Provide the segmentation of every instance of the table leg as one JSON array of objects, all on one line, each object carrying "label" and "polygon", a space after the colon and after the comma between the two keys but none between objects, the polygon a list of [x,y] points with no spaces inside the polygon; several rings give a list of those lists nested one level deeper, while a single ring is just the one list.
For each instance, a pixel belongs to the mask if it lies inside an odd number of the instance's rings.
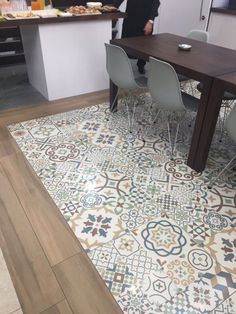
[{"label": "table leg", "polygon": [[117,107],[118,97],[115,96],[117,96],[118,88],[110,79],[110,109],[112,112],[116,112],[117,111]]},{"label": "table leg", "polygon": [[221,86],[217,81],[210,78],[206,78],[204,82],[204,88],[201,97],[198,111],[195,123],[193,137],[192,135],[191,145],[188,158],[187,164],[192,168],[198,172],[203,171],[205,168],[210,147],[215,129],[221,105],[223,93],[223,90]]}]

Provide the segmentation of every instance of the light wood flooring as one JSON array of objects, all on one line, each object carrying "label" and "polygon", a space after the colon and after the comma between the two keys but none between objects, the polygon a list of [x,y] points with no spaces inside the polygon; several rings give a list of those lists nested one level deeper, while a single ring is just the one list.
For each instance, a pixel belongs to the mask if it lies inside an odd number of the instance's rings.
[{"label": "light wood flooring", "polygon": [[0,111],[0,245],[18,297],[23,313],[30,314],[42,313],[47,314],[67,314],[71,313],[86,314],[112,314],[121,313],[120,309],[75,236],[20,150],[8,131],[6,126],[14,123],[48,115],[80,108],[108,101],[108,91],[94,93],[52,102],[32,107],[12,109],[7,111]]}]

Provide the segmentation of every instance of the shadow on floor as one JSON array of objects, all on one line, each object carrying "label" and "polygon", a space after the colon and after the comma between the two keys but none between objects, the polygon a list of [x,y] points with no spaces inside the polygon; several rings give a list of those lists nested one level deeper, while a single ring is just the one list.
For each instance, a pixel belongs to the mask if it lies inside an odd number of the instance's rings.
[{"label": "shadow on floor", "polygon": [[0,110],[6,110],[20,107],[21,106],[29,106],[36,105],[47,102],[47,99],[43,96],[34,88],[29,83],[25,64],[21,64],[19,65],[15,65],[3,67],[0,68]]}]

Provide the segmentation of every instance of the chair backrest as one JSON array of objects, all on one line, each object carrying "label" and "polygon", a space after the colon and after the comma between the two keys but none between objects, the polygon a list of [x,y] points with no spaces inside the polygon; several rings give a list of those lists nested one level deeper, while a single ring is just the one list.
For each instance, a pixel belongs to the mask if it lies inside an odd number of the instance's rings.
[{"label": "chair backrest", "polygon": [[137,88],[137,84],[136,84],[131,64],[129,59],[125,51],[120,47],[113,45],[109,44],[105,44],[106,50],[106,65],[107,71],[111,80],[115,84],[120,88],[131,89]]},{"label": "chair backrest", "polygon": [[157,103],[159,108],[165,110],[178,111],[182,111],[186,109],[183,103],[180,87],[180,84],[176,73],[173,67],[169,64],[160,60],[150,57],[149,69],[148,80],[148,88],[150,92],[153,101]]},{"label": "chair backrest", "polygon": [[229,135],[236,144],[236,105],[234,105],[234,107],[230,112],[226,120],[225,127],[226,125],[226,129]]},{"label": "chair backrest", "polygon": [[187,37],[192,39],[204,42],[208,42],[209,38],[209,33],[205,31],[201,30],[192,30],[188,33]]}]

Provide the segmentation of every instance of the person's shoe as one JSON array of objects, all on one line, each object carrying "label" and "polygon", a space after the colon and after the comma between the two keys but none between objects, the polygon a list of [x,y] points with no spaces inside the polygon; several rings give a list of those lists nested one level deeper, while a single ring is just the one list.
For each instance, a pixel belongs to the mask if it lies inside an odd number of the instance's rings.
[{"label": "person's shoe", "polygon": [[140,74],[145,74],[146,72],[144,66],[138,66],[138,70]]}]

